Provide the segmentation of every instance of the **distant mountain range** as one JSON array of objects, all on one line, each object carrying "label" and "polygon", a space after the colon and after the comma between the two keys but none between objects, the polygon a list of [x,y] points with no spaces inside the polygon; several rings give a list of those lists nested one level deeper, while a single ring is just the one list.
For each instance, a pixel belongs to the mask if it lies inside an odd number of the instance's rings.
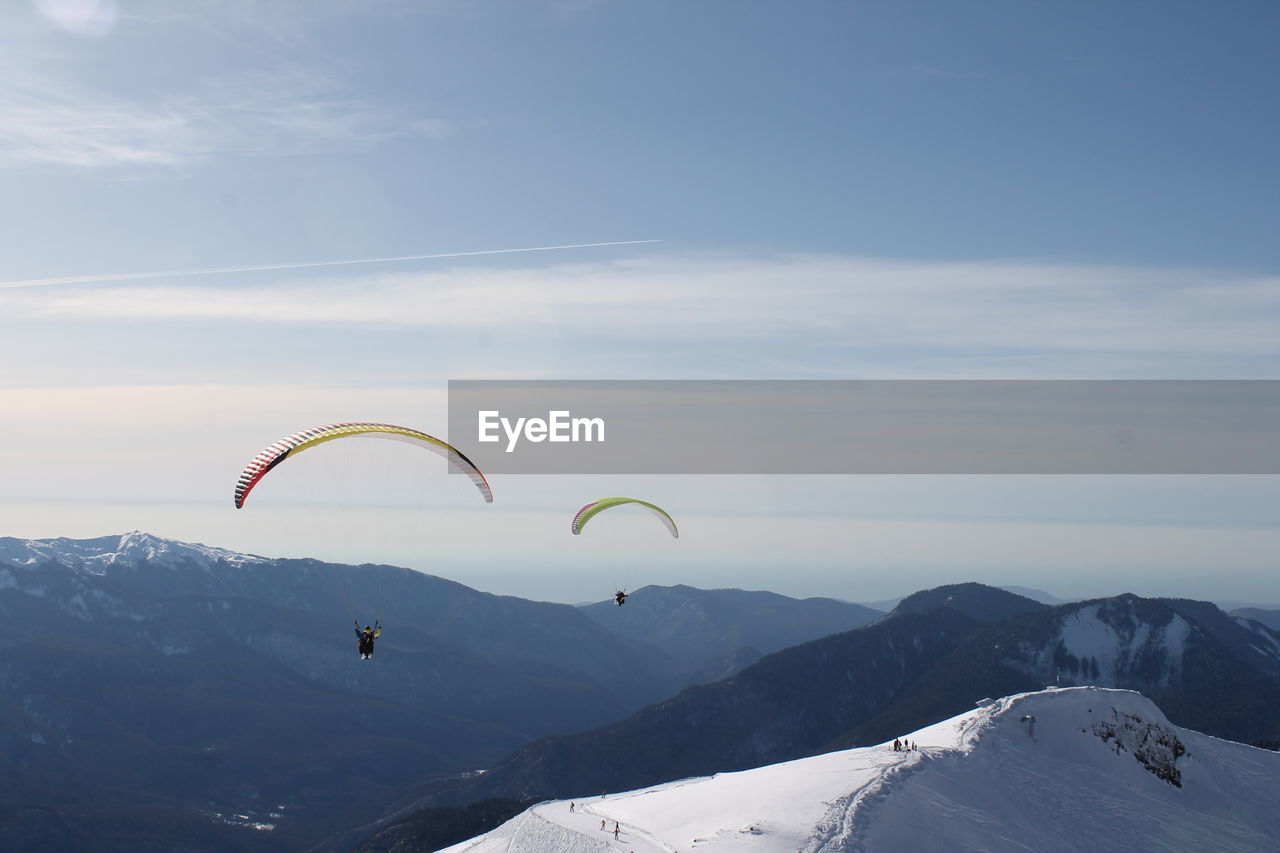
[{"label": "distant mountain range", "polygon": [[1248,620],[1233,619],[1209,603],[1172,599],[1146,599],[1126,594],[1115,598],[1069,604],[1029,613],[991,624],[967,637],[876,716],[853,727],[828,745],[838,747],[866,744],[906,729],[926,725],[963,709],[969,701],[1055,684],[1085,684],[1139,690],[1159,703],[1177,723],[1221,737],[1247,742],[1280,736],[1280,633]]},{"label": "distant mountain range", "polygon": [[1138,689],[1160,701],[1175,722],[1232,740],[1253,741],[1280,736],[1280,634],[1253,620],[1229,617],[1208,602],[1143,599],[1130,595],[1052,607],[1002,590],[977,584],[960,584],[909,595],[888,615],[867,626],[781,650],[722,682],[691,687],[616,724],[580,734],[545,738],[522,748],[482,775],[454,784],[423,802],[438,807],[499,797],[512,802],[640,787],[670,780],[759,766],[835,749],[879,742],[959,713],[980,700],[1059,684]]},{"label": "distant mountain range", "polygon": [[1258,608],[1240,608],[1229,612],[1232,617],[1251,620],[1262,624],[1274,630],[1280,631],[1280,610],[1269,610]]},{"label": "distant mountain range", "polygon": [[[1019,586],[1002,586],[997,588],[1040,603],[1053,605],[1065,603],[1067,600],[1059,598],[1049,593],[1037,589]],[[890,612],[899,605],[906,596],[888,599],[879,601],[863,603],[866,607],[884,612]]]},{"label": "distant mountain range", "polygon": [[[874,615],[855,605],[750,593],[650,588],[638,591],[623,608],[579,608],[492,595],[416,571],[380,565],[345,566],[304,559],[271,559],[135,533],[84,540],[0,540],[0,850],[172,850],[179,840],[189,850],[295,850],[345,832],[444,778],[488,766],[535,737],[599,727],[700,679],[731,672],[784,643],[863,623]],[[386,628],[371,662],[358,660],[352,618],[371,622],[377,616]],[[654,630],[629,632],[624,622],[650,619]]]},{"label": "distant mountain range", "polygon": [[769,592],[729,589],[703,590],[683,585],[669,587],[647,586],[632,593],[621,608],[611,601],[584,606],[581,611],[610,632],[622,637],[639,639],[663,652],[672,662],[672,670],[690,683],[713,681],[729,676],[765,655],[816,638],[866,625],[885,614],[881,611],[828,598],[794,599]]},{"label": "distant mountain range", "polygon": [[1213,738],[1172,724],[1152,702],[1137,693],[1094,687],[1027,693],[993,701],[922,730],[900,733],[914,748],[896,752],[886,743],[710,777],[670,781],[647,789],[539,803],[489,833],[441,853],[595,853],[613,848],[648,853],[705,849],[731,853],[983,851],[990,853],[1073,853],[1077,851],[1207,851],[1249,853],[1274,849],[1280,834],[1280,755]]}]

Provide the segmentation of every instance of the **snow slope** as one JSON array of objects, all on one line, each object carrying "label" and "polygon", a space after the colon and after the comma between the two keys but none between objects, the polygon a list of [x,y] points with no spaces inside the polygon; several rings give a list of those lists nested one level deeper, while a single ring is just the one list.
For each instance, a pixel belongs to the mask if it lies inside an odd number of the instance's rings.
[{"label": "snow slope", "polygon": [[1280,754],[1209,737],[1173,726],[1149,700],[1131,691],[1083,687],[1015,695],[906,736],[919,750],[896,752],[888,745],[843,751],[746,771],[672,782],[637,791],[582,799],[539,804],[487,834],[446,849],[451,853],[584,853],[588,851],[789,851],[809,853],[918,853],[924,851],[1241,851],[1280,850]]}]

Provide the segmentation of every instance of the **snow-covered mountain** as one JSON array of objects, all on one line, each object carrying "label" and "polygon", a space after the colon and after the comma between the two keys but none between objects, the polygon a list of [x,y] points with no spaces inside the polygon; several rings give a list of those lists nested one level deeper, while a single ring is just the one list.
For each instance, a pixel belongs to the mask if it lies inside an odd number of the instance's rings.
[{"label": "snow-covered mountain", "polygon": [[91,620],[97,608],[121,604],[118,594],[121,584],[162,596],[174,590],[174,584],[185,592],[215,588],[225,592],[245,567],[256,568],[273,564],[271,560],[218,548],[163,539],[139,531],[81,540],[62,538],[40,540],[0,537],[0,588],[48,599],[61,609]]},{"label": "snow-covered mountain", "polygon": [[1090,687],[1053,690],[1009,696],[903,737],[918,748],[897,752],[888,744],[842,751],[744,771],[676,781],[622,794],[583,792],[581,797],[538,804],[485,835],[447,848],[446,853],[569,853],[709,851],[764,853],[917,853],[925,851],[1004,853],[1065,853],[1084,850],[1252,853],[1274,850],[1280,827],[1280,754],[1210,737],[1172,725],[1152,702],[1135,692]]},{"label": "snow-covered mountain", "polygon": [[1232,619],[1210,603],[1175,599],[1145,599],[1127,594],[1105,599],[1074,603],[1020,615],[991,625],[965,639],[898,696],[877,717],[855,727],[831,746],[844,747],[876,742],[903,727],[914,728],[948,716],[981,696],[1004,695],[1046,684],[1089,685],[1138,690],[1160,704],[1178,723],[1248,743],[1280,734],[1280,635],[1260,623]]},{"label": "snow-covered mountain", "polygon": [[[30,567],[49,562],[99,575],[106,574],[114,568],[135,567],[142,562],[159,561],[171,567],[186,564],[208,569],[218,565],[242,566],[248,564],[266,565],[271,559],[199,544],[178,542],[135,530],[121,535],[112,535],[82,540],[63,538],[37,540],[0,537],[0,564],[16,568]],[[12,577],[12,572],[0,571],[0,577]]]}]

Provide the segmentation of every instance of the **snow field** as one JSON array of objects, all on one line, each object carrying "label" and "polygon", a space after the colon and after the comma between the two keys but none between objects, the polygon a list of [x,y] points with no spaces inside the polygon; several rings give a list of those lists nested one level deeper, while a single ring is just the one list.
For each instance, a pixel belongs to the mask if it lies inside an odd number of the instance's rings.
[{"label": "snow field", "polygon": [[[832,753],[761,768],[663,784],[641,790],[575,800],[542,803],[487,834],[447,849],[451,853],[634,851],[650,852],[835,853],[1004,853],[1100,851],[1275,853],[1280,845],[1280,755],[1173,727],[1150,701],[1135,692],[1088,687],[1049,690],[1005,698],[905,736],[919,745],[918,751],[894,752],[889,744]],[[613,821],[619,822],[619,838],[612,838]]]}]

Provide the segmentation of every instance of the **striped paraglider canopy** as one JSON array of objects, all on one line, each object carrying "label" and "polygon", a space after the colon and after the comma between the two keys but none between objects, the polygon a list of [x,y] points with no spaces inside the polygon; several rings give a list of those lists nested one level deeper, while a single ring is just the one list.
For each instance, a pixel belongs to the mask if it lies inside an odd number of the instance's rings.
[{"label": "striped paraglider canopy", "polygon": [[237,481],[234,496],[235,508],[242,508],[250,492],[265,475],[289,457],[334,439],[363,436],[403,441],[431,451],[445,458],[455,470],[468,476],[488,503],[493,502],[493,495],[486,478],[468,458],[446,442],[423,432],[411,428],[386,424],[363,422],[351,422],[325,425],[290,435],[275,442],[252,458]]}]

